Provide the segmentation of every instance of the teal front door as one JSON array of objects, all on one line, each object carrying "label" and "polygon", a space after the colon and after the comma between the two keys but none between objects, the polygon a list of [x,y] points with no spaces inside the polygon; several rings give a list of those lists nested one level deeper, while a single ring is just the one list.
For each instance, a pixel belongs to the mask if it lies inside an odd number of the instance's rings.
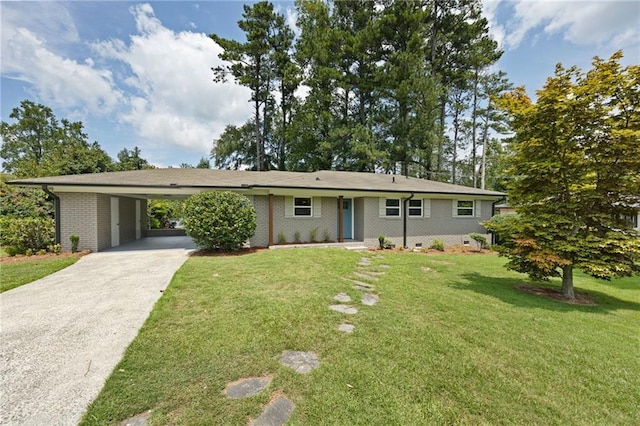
[{"label": "teal front door", "polygon": [[343,223],[343,239],[353,239],[353,200],[345,198],[343,201],[342,217]]}]

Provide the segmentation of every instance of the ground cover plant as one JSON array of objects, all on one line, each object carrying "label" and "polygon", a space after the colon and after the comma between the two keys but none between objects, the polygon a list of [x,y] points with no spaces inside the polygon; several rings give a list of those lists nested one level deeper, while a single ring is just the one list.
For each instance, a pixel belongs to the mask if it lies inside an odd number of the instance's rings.
[{"label": "ground cover plant", "polygon": [[0,265],[0,293],[23,285],[44,277],[72,265],[80,258],[76,256],[57,256],[53,255],[50,257],[40,256],[36,256],[32,258],[23,258],[19,259],[2,256],[5,260]]},{"label": "ground cover plant", "polygon": [[[587,293],[597,306],[572,305],[513,288],[528,282],[526,276],[504,269],[504,259],[492,254],[438,254],[374,252],[356,253],[338,249],[303,249],[295,250],[266,250],[238,256],[191,257],[179,271],[85,416],[82,425],[114,424],[152,408],[151,425],[247,424],[275,394],[284,394],[296,404],[289,425],[338,424],[360,425],[419,424],[633,424],[640,416],[640,358],[636,355],[640,344],[640,289],[634,279],[627,278],[602,284],[583,274],[576,274],[576,293]],[[363,255],[372,258],[366,270],[385,272],[374,285],[381,301],[373,307],[358,304],[360,293],[346,278],[364,267],[356,265]],[[227,399],[223,393],[226,384],[243,377],[274,375],[268,390],[247,399]],[[320,367],[307,375],[298,374],[277,363],[282,350],[314,351],[320,358]],[[340,291],[350,295],[361,312],[350,317],[327,309]],[[354,334],[339,333],[335,328],[345,320],[356,326]]]}]

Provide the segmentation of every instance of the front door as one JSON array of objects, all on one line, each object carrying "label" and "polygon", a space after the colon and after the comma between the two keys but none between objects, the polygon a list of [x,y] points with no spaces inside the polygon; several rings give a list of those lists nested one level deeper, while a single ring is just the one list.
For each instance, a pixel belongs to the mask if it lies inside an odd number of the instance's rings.
[{"label": "front door", "polygon": [[343,239],[353,239],[353,199],[343,198],[343,207],[342,211],[343,217]]},{"label": "front door", "polygon": [[119,245],[120,228],[119,217],[119,198],[115,197],[111,197],[111,203],[110,207],[111,213],[111,248]]}]

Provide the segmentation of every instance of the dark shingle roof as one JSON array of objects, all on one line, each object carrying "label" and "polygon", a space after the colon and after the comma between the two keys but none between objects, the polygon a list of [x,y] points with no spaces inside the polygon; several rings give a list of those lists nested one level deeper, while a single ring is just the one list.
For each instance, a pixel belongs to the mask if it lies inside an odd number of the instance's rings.
[{"label": "dark shingle roof", "polygon": [[49,185],[62,186],[93,186],[155,188],[209,188],[214,189],[223,188],[228,189],[252,187],[257,188],[277,188],[360,191],[371,192],[408,192],[438,194],[456,194],[494,196],[504,196],[501,192],[485,190],[433,181],[396,175],[337,171],[297,172],[273,171],[239,171],[227,170],[171,168],[167,169],[155,169],[35,178],[15,180],[7,182],[14,185],[31,186]]}]

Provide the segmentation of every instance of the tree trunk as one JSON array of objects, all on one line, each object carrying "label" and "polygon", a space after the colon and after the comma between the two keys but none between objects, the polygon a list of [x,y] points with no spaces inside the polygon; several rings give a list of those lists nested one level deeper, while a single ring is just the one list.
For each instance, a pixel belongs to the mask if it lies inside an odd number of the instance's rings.
[{"label": "tree trunk", "polygon": [[573,265],[566,265],[562,267],[563,274],[562,272],[562,293],[564,298],[572,300],[575,299],[574,291],[573,286]]}]

